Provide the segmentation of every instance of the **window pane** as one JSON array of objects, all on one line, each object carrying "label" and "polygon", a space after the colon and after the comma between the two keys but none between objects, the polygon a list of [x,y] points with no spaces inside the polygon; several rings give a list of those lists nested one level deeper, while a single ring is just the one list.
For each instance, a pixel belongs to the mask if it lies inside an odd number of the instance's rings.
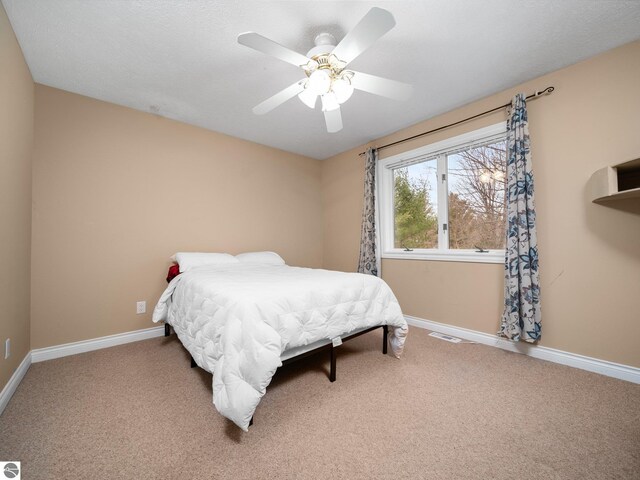
[{"label": "window pane", "polygon": [[505,191],[506,149],[504,140],[490,144],[471,148],[455,154],[448,155],[449,187],[448,201],[449,205],[449,241],[451,249],[472,249],[479,247],[486,249],[503,249],[505,244]]},{"label": "window pane", "polygon": [[437,159],[427,161],[393,170],[394,190],[394,248],[437,248],[438,238],[437,203]]}]

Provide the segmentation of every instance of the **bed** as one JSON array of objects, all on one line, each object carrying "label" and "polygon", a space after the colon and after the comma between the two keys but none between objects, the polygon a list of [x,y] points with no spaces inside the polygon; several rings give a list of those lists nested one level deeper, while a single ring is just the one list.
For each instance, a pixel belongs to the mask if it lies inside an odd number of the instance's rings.
[{"label": "bed", "polygon": [[385,335],[383,353],[388,343],[395,357],[400,357],[408,329],[397,300],[384,280],[368,275],[287,266],[278,255],[261,252],[249,256],[224,257],[226,261],[191,265],[185,259],[180,264],[181,274],[172,279],[154,309],[153,320],[171,326],[197,366],[213,374],[213,402],[219,412],[246,431],[251,423],[254,412],[276,370],[284,363],[324,348],[331,350],[331,379],[335,381],[335,347],[348,338],[382,327]]}]

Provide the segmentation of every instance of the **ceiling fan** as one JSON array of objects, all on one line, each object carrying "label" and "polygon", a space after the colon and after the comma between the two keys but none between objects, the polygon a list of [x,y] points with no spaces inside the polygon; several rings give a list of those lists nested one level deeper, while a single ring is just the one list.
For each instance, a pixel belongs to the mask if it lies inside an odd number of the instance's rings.
[{"label": "ceiling fan", "polygon": [[394,17],[389,11],[376,7],[371,9],[349,33],[337,44],[332,34],[320,33],[315,39],[315,45],[305,56],[289,49],[265,37],[254,32],[241,33],[238,37],[238,43],[302,68],[306,76],[253,108],[254,113],[260,115],[268,112],[297,95],[304,104],[314,109],[320,96],[328,133],[338,132],[343,128],[340,105],[348,100],[355,89],[398,100],[408,100],[414,87],[404,83],[346,69],[347,65],[395,26]]}]

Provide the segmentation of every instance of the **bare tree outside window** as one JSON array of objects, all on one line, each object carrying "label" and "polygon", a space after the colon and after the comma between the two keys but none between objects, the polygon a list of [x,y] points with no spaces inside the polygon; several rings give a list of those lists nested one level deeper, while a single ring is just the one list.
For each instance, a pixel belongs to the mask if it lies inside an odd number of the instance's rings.
[{"label": "bare tree outside window", "polygon": [[487,249],[503,249],[505,240],[505,200],[506,146],[504,140],[490,144],[470,148],[457,153],[448,155],[449,189],[449,249],[472,249],[476,247]]}]

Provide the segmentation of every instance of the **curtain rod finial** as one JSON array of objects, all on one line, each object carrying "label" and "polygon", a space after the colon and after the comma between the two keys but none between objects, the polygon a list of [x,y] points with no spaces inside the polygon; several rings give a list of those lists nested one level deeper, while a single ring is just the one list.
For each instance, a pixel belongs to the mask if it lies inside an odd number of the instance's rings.
[{"label": "curtain rod finial", "polygon": [[553,92],[554,91],[554,87],[552,86],[550,86],[540,91],[538,90],[535,91],[533,97],[535,98],[543,95],[547,95]]}]

